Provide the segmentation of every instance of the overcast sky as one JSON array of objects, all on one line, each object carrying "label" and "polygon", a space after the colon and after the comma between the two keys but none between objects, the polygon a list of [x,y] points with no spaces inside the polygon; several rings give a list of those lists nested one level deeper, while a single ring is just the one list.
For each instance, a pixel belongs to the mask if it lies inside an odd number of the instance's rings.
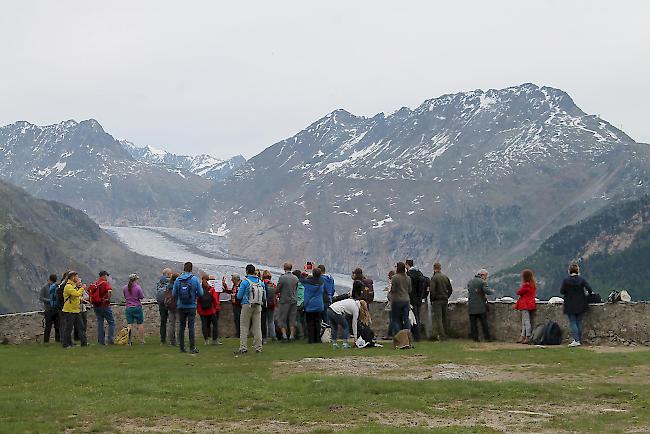
[{"label": "overcast sky", "polygon": [[639,141],[650,142],[650,1],[382,1],[175,1],[38,1],[4,1],[0,10],[0,125],[25,120],[44,125],[68,119],[96,118],[110,134],[143,145],[155,145],[177,153],[208,153],[224,158],[240,153],[248,158],[283,138],[289,137],[332,110],[342,107],[360,116],[393,111],[402,106],[416,107],[424,100],[450,92],[504,87],[529,82],[561,88],[569,93],[585,112],[601,115]]}]

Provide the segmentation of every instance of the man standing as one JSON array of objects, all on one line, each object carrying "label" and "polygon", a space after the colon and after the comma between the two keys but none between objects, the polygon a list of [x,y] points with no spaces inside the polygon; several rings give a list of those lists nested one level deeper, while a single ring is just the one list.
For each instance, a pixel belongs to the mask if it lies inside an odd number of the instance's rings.
[{"label": "man standing", "polygon": [[240,345],[239,350],[235,351],[235,354],[243,354],[247,353],[247,343],[249,331],[252,329],[253,337],[253,344],[257,353],[262,353],[262,347],[261,314],[262,307],[265,303],[266,295],[266,289],[262,280],[257,276],[255,266],[249,263],[246,267],[246,276],[240,285],[237,294],[237,299],[241,302],[240,333]]},{"label": "man standing", "polygon": [[195,345],[195,320],[197,305],[197,297],[203,296],[203,289],[197,277],[192,274],[193,266],[191,262],[184,263],[184,272],[175,280],[172,293],[176,300],[177,312],[179,323],[179,331],[178,335],[180,352],[185,354],[185,328],[188,328],[190,348],[190,354],[196,354],[200,352]]},{"label": "man standing", "polygon": [[329,325],[329,319],[327,314],[327,310],[332,303],[332,300],[335,294],[335,283],[334,279],[330,274],[326,274],[326,270],[325,265],[321,264],[317,266],[321,271],[321,278],[324,283],[324,288],[325,290],[323,295],[324,307],[323,316],[322,321]]},{"label": "man standing", "polygon": [[167,323],[169,315],[169,311],[165,304],[165,293],[173,271],[169,268],[165,268],[162,272],[162,274],[157,284],[156,291],[156,299],[158,304],[160,317],[160,340],[161,344],[165,344],[167,331]]},{"label": "man standing", "polygon": [[59,310],[56,300],[57,279],[58,279],[56,274],[51,274],[46,285],[43,286],[40,292],[39,300],[43,303],[44,313],[44,333],[43,342],[48,344],[52,327],[54,325],[55,333],[55,341],[60,342]]},{"label": "man standing", "polygon": [[430,281],[430,299],[437,331],[436,331],[438,340],[442,341],[448,339],[448,322],[447,317],[448,301],[453,291],[451,283],[448,277],[442,273],[441,264],[436,262],[433,267],[433,275]]},{"label": "man standing", "polygon": [[471,336],[474,341],[479,342],[477,321],[480,321],[483,332],[484,339],[488,341],[492,341],[489,331],[487,320],[487,295],[494,293],[488,286],[487,282],[488,274],[487,270],[481,268],[474,278],[470,280],[467,286],[468,294],[468,308],[470,323]]},{"label": "man standing", "polygon": [[[294,341],[296,334],[297,298],[298,278],[292,272],[293,264],[286,262],[283,267],[285,273],[279,278],[276,291],[280,296],[276,319],[282,335],[281,338],[282,342]],[[287,336],[287,329],[291,330],[288,338]]]},{"label": "man standing", "polygon": [[94,308],[94,312],[96,316],[98,341],[99,345],[106,345],[105,338],[104,319],[108,326],[108,344],[113,346],[115,334],[115,322],[114,317],[110,303],[112,295],[112,288],[108,280],[109,274],[106,270],[99,271],[99,277],[98,281],[91,285],[90,291],[90,298]]},{"label": "man standing", "polygon": [[424,275],[416,266],[415,268],[413,259],[407,259],[405,262],[407,272],[407,276],[411,279],[411,284],[410,303],[412,307],[416,322],[416,326],[413,328],[414,340],[419,341],[421,337],[421,328],[422,326],[420,314],[423,299],[426,299],[426,295],[428,284]]}]

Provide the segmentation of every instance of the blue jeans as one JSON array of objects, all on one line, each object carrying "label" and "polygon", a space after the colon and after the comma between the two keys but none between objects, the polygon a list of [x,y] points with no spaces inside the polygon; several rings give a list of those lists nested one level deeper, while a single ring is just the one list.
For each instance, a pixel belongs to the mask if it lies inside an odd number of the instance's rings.
[{"label": "blue jeans", "polygon": [[97,322],[97,328],[98,340],[99,344],[104,345],[105,343],[105,338],[104,319],[108,325],[108,343],[113,345],[115,334],[115,322],[113,314],[111,307],[95,307],[94,310],[96,316]]},{"label": "blue jeans", "polygon": [[392,325],[391,327],[393,335],[394,334],[401,330],[406,329],[410,330],[411,328],[409,317],[410,304],[409,301],[393,301],[391,309]]},{"label": "blue jeans", "polygon": [[347,340],[349,336],[349,330],[348,321],[346,316],[335,312],[331,308],[327,308],[327,315],[331,329],[331,339],[333,343],[336,343],[338,336],[338,331],[339,325],[343,331],[342,336],[344,340]]},{"label": "blue jeans", "polygon": [[583,314],[567,314],[569,322],[572,338],[577,342],[581,342],[582,328],[582,318]]}]

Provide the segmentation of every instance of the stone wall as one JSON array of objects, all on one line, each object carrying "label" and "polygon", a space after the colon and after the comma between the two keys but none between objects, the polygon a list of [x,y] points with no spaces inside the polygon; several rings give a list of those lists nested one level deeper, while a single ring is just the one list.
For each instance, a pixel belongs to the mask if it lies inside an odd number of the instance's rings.
[{"label": "stone wall", "polygon": [[[650,345],[650,303],[632,303],[602,304],[591,305],[584,319],[584,342],[593,344]],[[7,343],[22,343],[37,342],[41,340],[43,331],[42,322],[43,317],[41,311],[16,314],[0,315],[0,341]],[[499,341],[515,341],[520,334],[521,324],[519,312],[513,309],[513,304],[491,302],[488,320],[494,338]],[[450,328],[455,336],[463,338],[468,337],[469,327],[466,303],[449,303],[449,316]],[[562,312],[562,305],[539,303],[535,320],[536,324],[552,320],[556,321],[564,331],[565,339],[568,339],[568,322]],[[157,304],[144,304],[145,318],[145,333],[150,339],[159,337],[159,314]],[[388,313],[384,308],[384,303],[377,302],[371,306],[372,326],[377,336],[385,335],[388,322]],[[234,337],[234,329],[231,305],[227,302],[222,304],[219,323],[220,336],[225,337]],[[96,342],[96,325],[94,312],[88,311],[88,330],[89,342]],[[117,329],[126,325],[124,314],[125,306],[113,306]],[[197,315],[196,328],[197,340],[201,337],[199,317]],[[426,326],[427,308],[425,305],[422,312],[423,320]]]}]

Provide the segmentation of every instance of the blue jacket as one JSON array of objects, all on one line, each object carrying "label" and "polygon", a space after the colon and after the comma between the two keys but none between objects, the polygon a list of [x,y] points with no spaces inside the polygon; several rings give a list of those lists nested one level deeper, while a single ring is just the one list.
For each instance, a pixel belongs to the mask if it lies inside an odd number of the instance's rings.
[{"label": "blue jacket", "polygon": [[[249,298],[250,288],[249,279],[254,283],[261,282],[257,276],[247,276],[243,279],[242,278],[237,294],[237,299],[240,300],[242,305],[249,304]],[[266,290],[266,286],[262,280],[262,285],[265,291]]]},{"label": "blue jacket", "polygon": [[331,304],[332,302],[332,298],[334,297],[335,293],[335,284],[334,279],[331,275],[327,274],[321,276],[321,280],[322,279],[324,283],[324,287],[326,295],[326,300],[328,300],[327,304]]},{"label": "blue jacket", "polygon": [[[177,309],[196,309],[197,305],[196,301],[197,297],[203,296],[203,290],[201,285],[197,277],[190,273],[185,272],[175,280],[172,291],[172,295],[176,298]],[[179,292],[181,284],[181,281],[186,281],[184,280],[188,280],[190,286],[193,293],[190,298],[191,302],[183,305],[180,301],[180,296]]]},{"label": "blue jacket", "polygon": [[324,304],[323,300],[325,289],[325,284],[322,278],[315,279],[311,276],[306,278],[300,278],[299,280],[303,285],[305,289],[304,292],[304,306],[305,312],[320,312],[324,311]]}]

